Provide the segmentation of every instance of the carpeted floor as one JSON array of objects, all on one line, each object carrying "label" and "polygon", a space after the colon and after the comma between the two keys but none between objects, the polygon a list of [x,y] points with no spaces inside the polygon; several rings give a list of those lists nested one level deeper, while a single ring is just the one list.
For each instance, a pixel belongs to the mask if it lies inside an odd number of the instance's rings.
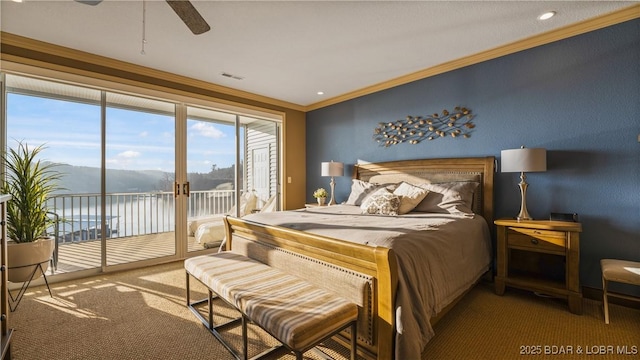
[{"label": "carpeted floor", "polygon": [[423,358],[428,359],[583,359],[640,359],[640,310],[610,304],[610,325],[605,325],[603,318],[602,302],[584,299],[582,316],[570,313],[566,302],[560,299],[539,297],[529,292],[508,288],[503,297],[495,295],[492,283],[481,283],[459,302],[434,328],[436,335],[427,345]]},{"label": "carpeted floor", "polygon": [[[229,359],[233,358],[185,306],[185,275],[181,262],[52,285],[53,299],[43,286],[30,289],[17,310],[10,314],[10,326],[15,330],[12,345],[13,358],[19,360],[48,359]],[[610,307],[611,325],[604,325],[599,301],[584,301],[584,314],[580,316],[569,313],[564,302],[554,299],[536,297],[530,293],[508,289],[504,296],[494,295],[492,284],[480,283],[435,327],[436,335],[427,346],[423,359],[580,359],[584,358],[611,359],[640,359],[640,311],[614,305]],[[253,326],[250,330],[250,352],[253,356],[277,342]],[[225,331],[223,336],[238,348],[241,343],[239,326]],[[340,359],[346,352],[332,346],[323,350]],[[205,297],[204,288],[194,285],[192,298]],[[232,310],[224,310],[221,317],[233,316]],[[319,359],[317,354],[309,352],[304,357]]]}]

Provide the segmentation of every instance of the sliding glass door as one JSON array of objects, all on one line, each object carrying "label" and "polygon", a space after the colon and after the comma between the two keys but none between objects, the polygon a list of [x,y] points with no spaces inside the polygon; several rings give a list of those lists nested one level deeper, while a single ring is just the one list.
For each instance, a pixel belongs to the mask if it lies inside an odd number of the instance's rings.
[{"label": "sliding glass door", "polygon": [[[239,174],[236,170],[243,167],[242,159],[238,165],[236,160],[245,158],[242,146],[244,129],[236,126],[236,115],[204,108],[188,107],[187,112],[187,178],[190,190],[187,208],[187,228],[189,244],[188,251],[196,251],[208,248],[215,248],[219,247],[225,235],[222,219],[224,215],[235,214],[237,200],[236,189],[243,191],[242,170]],[[238,136],[235,135],[238,128]]]},{"label": "sliding glass door", "polygon": [[57,163],[56,169],[61,172],[60,188],[48,204],[52,216],[58,220],[57,225],[47,231],[57,237],[57,267],[54,274],[65,274],[80,271],[101,271],[145,266],[156,262],[182,258],[196,252],[218,247],[224,235],[221,217],[226,214],[241,216],[250,212],[275,210],[279,202],[279,125],[275,121],[231,111],[222,111],[202,105],[195,106],[176,101],[169,101],[31,77],[0,73],[4,78],[6,115],[1,118],[0,124],[7,128],[0,138],[1,145],[12,148],[22,141],[31,147],[45,145],[41,160]]},{"label": "sliding glass door", "polygon": [[254,212],[276,210],[278,206],[279,170],[278,124],[273,121],[224,112],[193,107],[187,109],[187,174],[191,189],[187,209],[187,230],[189,238],[189,251],[219,247],[225,235],[222,220],[224,215],[241,216]]},{"label": "sliding glass door", "polygon": [[105,198],[104,218],[106,235],[106,266],[176,255],[175,225],[175,204],[173,190],[173,182],[175,171],[175,104],[144,98],[108,92],[106,96],[105,149]]},{"label": "sliding glass door", "polygon": [[56,272],[60,273],[100,268],[102,256],[99,234],[100,215],[101,119],[100,102],[101,92],[97,90],[25,77],[6,75],[6,110],[7,148],[15,148],[20,141],[30,147],[44,146],[41,161],[56,163],[54,169],[61,174],[60,188],[49,202],[50,214],[58,219],[58,229],[49,229],[50,234],[58,236],[57,268]]},{"label": "sliding glass door", "polygon": [[242,127],[245,131],[244,151],[246,154],[246,166],[245,171],[246,175],[245,186],[255,192],[258,199],[255,211],[273,211],[277,209],[279,205],[279,189],[280,180],[279,175],[280,171],[279,166],[279,126],[277,122],[251,117],[241,116],[239,120]]}]

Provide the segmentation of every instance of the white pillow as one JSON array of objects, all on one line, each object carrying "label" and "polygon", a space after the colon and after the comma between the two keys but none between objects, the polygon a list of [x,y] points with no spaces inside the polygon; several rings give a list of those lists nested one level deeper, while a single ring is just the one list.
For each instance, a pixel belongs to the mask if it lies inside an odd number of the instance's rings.
[{"label": "white pillow", "polygon": [[411,211],[428,195],[429,191],[420,187],[410,184],[406,182],[401,182],[399,186],[392,193],[400,197],[400,205],[398,210],[398,214],[405,214]]},{"label": "white pillow", "polygon": [[370,183],[357,179],[352,179],[352,183],[350,195],[345,204],[352,205],[360,206],[364,202],[367,197],[380,188],[384,188],[384,185]]},{"label": "white pillow", "polygon": [[447,182],[445,183],[431,183],[419,184],[418,186],[429,191],[426,197],[415,207],[414,211],[441,213],[460,213],[473,214],[472,205],[474,193],[479,184],[478,182]]},{"label": "white pillow", "polygon": [[394,194],[385,188],[381,188],[369,196],[365,200],[360,206],[363,214],[376,214],[398,216],[398,209],[400,205],[400,197]]}]

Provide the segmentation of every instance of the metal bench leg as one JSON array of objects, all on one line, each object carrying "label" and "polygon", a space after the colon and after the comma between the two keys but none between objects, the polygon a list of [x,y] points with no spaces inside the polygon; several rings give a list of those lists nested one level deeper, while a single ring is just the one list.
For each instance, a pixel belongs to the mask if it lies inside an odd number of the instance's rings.
[{"label": "metal bench leg", "polygon": [[351,360],[356,360],[357,356],[357,321],[358,320],[354,321],[351,327]]},{"label": "metal bench leg", "polygon": [[608,282],[604,277],[604,275],[602,279],[603,287],[603,304],[604,310],[605,324],[609,324],[609,316],[608,301],[607,288]]},{"label": "metal bench leg", "polygon": [[247,318],[243,313],[242,318],[242,331],[243,349],[244,359],[247,360],[248,358],[248,343],[247,322]]},{"label": "metal bench leg", "polygon": [[190,305],[190,275],[189,273],[185,271],[186,275],[186,304],[188,308]]}]

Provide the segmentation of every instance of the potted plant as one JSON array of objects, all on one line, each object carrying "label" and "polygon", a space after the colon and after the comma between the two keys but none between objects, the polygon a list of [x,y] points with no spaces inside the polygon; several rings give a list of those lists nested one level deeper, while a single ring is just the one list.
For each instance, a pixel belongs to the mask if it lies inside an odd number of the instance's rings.
[{"label": "potted plant", "polygon": [[328,193],[327,195],[327,191],[323,188],[319,188],[313,192],[313,197],[317,199],[318,205],[322,206],[323,204],[324,206]]},{"label": "potted plant", "polygon": [[[53,192],[58,189],[57,182],[61,175],[52,168],[56,165],[52,163],[43,163],[36,158],[44,148],[43,145],[31,148],[25,143],[19,142],[17,148],[12,148],[2,157],[6,168],[6,177],[2,185],[2,192],[13,196],[7,205],[8,271],[9,282],[23,282],[40,277],[47,269],[55,247],[54,237],[47,236],[47,230],[54,225],[54,220],[48,215],[47,201]],[[40,271],[36,270],[39,264]]]}]

